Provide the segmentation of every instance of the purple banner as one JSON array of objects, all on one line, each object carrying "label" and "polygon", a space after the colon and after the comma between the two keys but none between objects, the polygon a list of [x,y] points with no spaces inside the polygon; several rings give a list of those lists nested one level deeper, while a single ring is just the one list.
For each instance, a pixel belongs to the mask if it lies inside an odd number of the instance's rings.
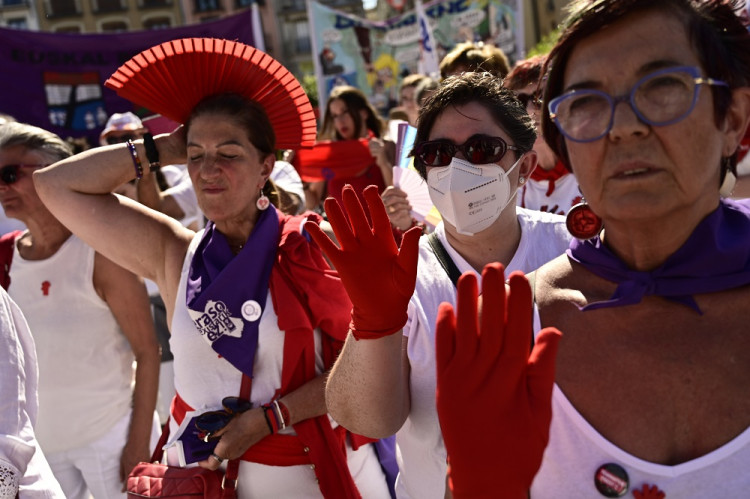
[{"label": "purple banner", "polygon": [[123,63],[141,51],[168,40],[191,37],[209,37],[233,40],[254,46],[251,10],[212,22],[167,29],[107,34],[61,34],[0,28],[0,112],[8,114],[19,120],[51,131],[63,137],[87,137],[92,146],[99,146],[98,137],[108,117],[115,112],[133,111],[142,116],[149,114],[145,109],[134,109],[134,105],[118,96],[114,91],[104,87],[104,82]]}]

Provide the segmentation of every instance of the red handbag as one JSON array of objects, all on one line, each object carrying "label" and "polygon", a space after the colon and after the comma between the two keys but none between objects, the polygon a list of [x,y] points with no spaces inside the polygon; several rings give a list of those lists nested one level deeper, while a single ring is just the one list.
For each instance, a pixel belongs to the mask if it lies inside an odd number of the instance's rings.
[{"label": "red handbag", "polygon": [[149,463],[141,462],[133,469],[127,479],[127,495],[128,499],[141,498],[155,498],[194,499],[198,497],[211,498],[232,498],[236,497],[234,488],[223,488],[224,474],[221,470],[209,470],[198,467],[186,468],[175,467],[153,462]]},{"label": "red handbag", "polygon": [[[202,497],[208,499],[236,499],[236,490],[239,465],[239,459],[228,460],[226,475],[221,469],[209,470],[199,467],[181,468],[160,463],[162,456],[162,449],[167,439],[169,431],[169,420],[167,420],[150,462],[142,462],[135,466],[127,478],[127,499],[146,498],[194,499]],[[251,383],[251,378],[243,374],[240,397],[249,401]]]}]

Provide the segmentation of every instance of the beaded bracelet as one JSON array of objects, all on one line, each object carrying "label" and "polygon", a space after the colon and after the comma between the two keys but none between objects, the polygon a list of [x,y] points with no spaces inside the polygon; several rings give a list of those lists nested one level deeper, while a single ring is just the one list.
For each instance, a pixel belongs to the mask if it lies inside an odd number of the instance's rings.
[{"label": "beaded bracelet", "polygon": [[143,168],[135,146],[132,140],[127,140],[126,144],[130,153],[135,169],[136,175],[135,179],[141,179],[143,176]]},{"label": "beaded bracelet", "polygon": [[149,133],[145,133],[143,137],[144,148],[146,152],[146,156],[149,162],[149,169],[152,173],[160,169],[161,165],[160,166],[159,154],[153,136]]}]

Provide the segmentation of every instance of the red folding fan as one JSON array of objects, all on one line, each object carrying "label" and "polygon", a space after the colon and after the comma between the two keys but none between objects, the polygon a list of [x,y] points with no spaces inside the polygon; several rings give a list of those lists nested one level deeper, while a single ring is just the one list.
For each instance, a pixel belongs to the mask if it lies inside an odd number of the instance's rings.
[{"label": "red folding fan", "polygon": [[279,150],[313,146],[316,136],[316,122],[312,107],[302,87],[292,74],[268,54],[242,43],[213,38],[185,38],[166,42],[141,52],[123,64],[104,84],[116,91],[118,95],[178,123],[185,123],[193,107],[206,96],[226,92],[237,93],[257,102],[264,108],[274,129]]}]

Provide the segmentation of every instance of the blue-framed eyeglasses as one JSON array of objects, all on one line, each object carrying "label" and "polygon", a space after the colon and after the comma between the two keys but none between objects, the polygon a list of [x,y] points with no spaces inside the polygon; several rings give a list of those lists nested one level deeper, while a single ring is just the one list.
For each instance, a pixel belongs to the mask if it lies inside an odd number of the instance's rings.
[{"label": "blue-framed eyeglasses", "polygon": [[628,94],[617,96],[612,96],[602,91],[591,89],[578,89],[572,90],[551,100],[549,104],[550,117],[564,136],[573,142],[592,142],[604,137],[613,127],[615,107],[621,102],[628,102],[636,115],[643,122],[652,126],[665,126],[681,121],[693,111],[698,98],[698,91],[701,85],[729,86],[726,82],[702,77],[699,68],[690,66],[668,67],[651,73],[637,81]]}]

